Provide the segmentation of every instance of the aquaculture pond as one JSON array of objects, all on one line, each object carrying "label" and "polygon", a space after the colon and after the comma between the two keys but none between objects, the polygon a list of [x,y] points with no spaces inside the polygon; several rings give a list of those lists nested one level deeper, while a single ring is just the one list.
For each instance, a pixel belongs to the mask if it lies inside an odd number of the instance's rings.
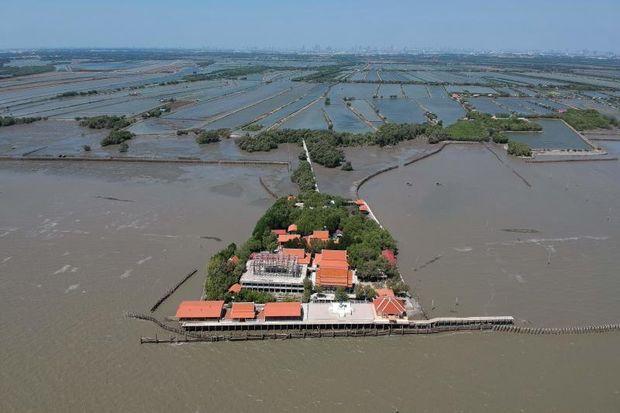
[{"label": "aquaculture pond", "polygon": [[327,90],[327,86],[323,85],[316,85],[302,98],[293,102],[277,111],[260,120],[259,123],[266,127],[269,127],[282,120],[287,117],[291,116],[298,111],[302,109],[317,99]]},{"label": "aquaculture pond", "polygon": [[306,109],[297,113],[281,125],[282,129],[288,128],[289,129],[327,129],[327,124],[324,113],[324,101],[321,99]]},{"label": "aquaculture pond", "polygon": [[351,110],[341,101],[339,102],[334,102],[330,105],[324,106],[324,109],[327,113],[333,124],[333,128],[337,131],[357,133],[364,133],[370,131],[370,127],[365,123]]},{"label": "aquaculture pond", "polygon": [[373,122],[381,122],[381,118],[378,115],[375,110],[367,100],[363,99],[356,99],[350,102],[353,110],[360,114],[366,119]]},{"label": "aquaculture pond", "polygon": [[423,109],[417,104],[415,100],[409,99],[392,99],[389,98],[385,99],[376,99],[373,104],[378,108],[379,112],[386,117],[388,122],[395,123],[422,123],[426,121]]},{"label": "aquaculture pond", "polygon": [[525,143],[534,149],[571,149],[590,150],[593,148],[587,143],[575,132],[562,121],[553,119],[540,119],[535,121],[543,127],[543,131],[539,132],[508,132],[509,139],[519,142]]},{"label": "aquaculture pond", "polygon": [[468,98],[468,101],[477,111],[489,114],[505,113],[506,111],[505,109],[497,105],[493,99],[489,98]]},{"label": "aquaculture pond", "polygon": [[419,98],[421,99],[416,99],[420,106],[424,109],[437,115],[438,119],[442,121],[445,126],[453,123],[465,116],[466,112],[458,102],[448,98]]}]

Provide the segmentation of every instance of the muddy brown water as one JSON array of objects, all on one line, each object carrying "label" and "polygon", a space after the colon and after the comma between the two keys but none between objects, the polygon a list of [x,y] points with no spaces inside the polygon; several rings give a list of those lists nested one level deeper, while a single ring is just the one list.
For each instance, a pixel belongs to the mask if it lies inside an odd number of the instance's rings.
[{"label": "muddy brown water", "polygon": [[496,146],[499,159],[481,145],[470,146],[448,146],[440,153],[407,167],[396,169],[371,180],[362,188],[361,193],[383,224],[393,232],[401,249],[400,268],[419,294],[425,309],[432,315],[514,315],[522,325],[544,326],[565,326],[617,322],[620,314],[620,277],[617,252],[620,248],[620,162],[532,164],[509,158]]},{"label": "muddy brown water", "polygon": [[[620,334],[565,336],[524,336],[496,333],[465,333],[430,336],[353,339],[325,339],[180,345],[139,345],[140,335],[167,334],[144,322],[123,318],[123,311],[146,311],[167,289],[195,267],[200,273],[181,287],[156,313],[160,317],[171,314],[180,300],[200,297],[203,267],[209,256],[229,242],[242,242],[272,200],[258,182],[259,175],[281,195],[291,191],[287,169],[275,167],[253,168],[202,166],[13,162],[0,165],[0,412],[162,411],[231,412],[286,411],[367,412],[500,411],[616,411],[620,403],[620,360],[617,356]],[[476,182],[465,182],[467,177],[483,180],[494,175],[513,192],[505,196],[517,204],[503,215],[524,207],[527,201],[516,202],[522,184],[482,150],[445,151],[449,166],[473,163],[476,174],[450,177],[443,157],[405,170],[414,186],[404,186],[391,174],[384,185],[371,184],[363,190],[379,216],[401,241],[401,263],[406,268],[442,252],[445,257],[414,275],[426,282],[413,281],[424,297],[435,296],[442,311],[441,290],[448,300],[459,294],[464,312],[476,313],[485,306],[473,302],[487,297],[484,291],[464,294],[460,285],[475,283],[468,291],[488,285],[476,276],[489,260],[453,250],[469,245],[474,253],[486,242],[512,242],[520,234],[482,231],[473,239],[453,233],[470,230],[493,214],[469,194],[483,196]],[[585,226],[568,226],[565,234],[551,232],[560,222],[543,226],[543,220],[513,219],[492,227],[536,227],[543,232],[537,236],[564,238],[576,234],[610,237],[592,242],[599,248],[600,274],[615,260],[611,243],[617,234],[615,214],[606,226],[593,218],[618,193],[611,186],[601,193],[602,183],[593,188],[581,181],[566,192],[585,191],[590,198]],[[563,283],[553,278],[552,303],[540,305],[536,296],[503,306],[496,304],[486,308],[489,314],[501,309],[543,324],[567,319],[551,309],[556,305],[568,306],[556,288]],[[451,200],[466,210],[469,224],[450,227],[446,218],[454,207],[422,199],[438,179],[444,183],[440,189],[456,191]],[[607,301],[617,287],[611,276],[606,278],[608,290],[594,294],[602,300],[588,304],[583,321],[617,307]],[[516,261],[528,252],[537,261],[543,246],[504,255],[504,247],[494,246],[511,274]],[[607,170],[585,166],[568,174],[572,177],[584,174],[611,184]],[[524,271],[537,265],[520,270],[526,283],[496,281],[497,288],[509,288],[524,296],[519,289],[536,281]],[[458,265],[461,274],[429,284],[430,270],[442,275]],[[484,193],[488,203],[506,208],[502,195]],[[561,262],[565,243],[558,243],[551,266]],[[559,172],[543,169],[541,181],[557,179]],[[391,189],[389,203],[380,204],[376,197]],[[415,203],[403,197],[422,186]],[[521,170],[537,189],[539,179]],[[587,207],[564,205],[569,210],[587,211]],[[585,202],[582,196],[573,195],[572,202]],[[203,237],[220,237],[221,242]],[[553,222],[565,220],[547,216]]]}]

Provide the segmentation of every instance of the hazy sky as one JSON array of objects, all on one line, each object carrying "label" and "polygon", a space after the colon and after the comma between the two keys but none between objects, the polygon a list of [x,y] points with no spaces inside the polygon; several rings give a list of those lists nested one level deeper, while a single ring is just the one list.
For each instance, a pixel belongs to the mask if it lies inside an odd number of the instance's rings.
[{"label": "hazy sky", "polygon": [[1,0],[0,48],[59,47],[149,47],[294,48],[319,44],[323,47],[349,48],[353,46],[428,48],[543,50],[592,50],[620,52],[620,0],[438,0],[432,1],[368,0],[258,0],[254,1],[230,0],[79,0]]}]

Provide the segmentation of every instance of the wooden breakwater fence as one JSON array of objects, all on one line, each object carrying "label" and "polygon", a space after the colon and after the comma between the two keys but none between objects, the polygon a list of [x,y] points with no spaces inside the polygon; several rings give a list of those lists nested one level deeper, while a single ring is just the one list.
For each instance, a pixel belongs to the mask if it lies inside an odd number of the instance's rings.
[{"label": "wooden breakwater fence", "polygon": [[189,273],[182,279],[176,284],[172,287],[153,305],[150,310],[150,314],[157,310],[158,307],[178,289],[182,285],[198,271],[197,269],[194,269]]},{"label": "wooden breakwater fence", "polygon": [[113,162],[136,163],[159,163],[193,164],[216,165],[234,165],[275,166],[285,166],[290,169],[290,163],[287,161],[263,160],[254,160],[250,159],[244,160],[212,160],[188,157],[168,158],[152,158],[130,157],[96,157],[74,156],[67,156],[63,155],[57,156],[12,156],[0,155],[0,161],[62,161],[85,162]]},{"label": "wooden breakwater fence", "polygon": [[492,330],[494,331],[521,334],[536,335],[563,335],[582,334],[597,333],[616,332],[620,331],[620,324],[601,324],[599,325],[595,325],[576,327],[550,328],[523,327],[511,325],[493,326]]}]

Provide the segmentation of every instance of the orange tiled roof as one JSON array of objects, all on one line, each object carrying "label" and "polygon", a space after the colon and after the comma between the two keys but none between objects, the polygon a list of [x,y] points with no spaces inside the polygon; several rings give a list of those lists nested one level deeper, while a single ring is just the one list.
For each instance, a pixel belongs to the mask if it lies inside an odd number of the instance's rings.
[{"label": "orange tiled roof", "polygon": [[235,319],[254,319],[256,316],[254,302],[236,302],[232,304],[230,318]]},{"label": "orange tiled roof", "polygon": [[237,294],[241,291],[242,287],[239,283],[236,283],[229,287],[228,292],[235,294]]},{"label": "orange tiled roof", "polygon": [[359,206],[359,211],[363,213],[369,213],[369,209],[367,205],[364,204],[364,205]]},{"label": "orange tiled roof", "polygon": [[349,268],[344,268],[328,267],[322,266],[317,270],[316,277],[316,284],[320,286],[326,286],[339,287],[352,288],[352,272],[347,269]]},{"label": "orange tiled roof", "polygon": [[289,234],[290,232],[294,232],[298,231],[298,228],[296,224],[292,224],[288,226],[288,230]]},{"label": "orange tiled roof", "polygon": [[272,302],[265,304],[264,310],[264,317],[301,317],[301,302]]},{"label": "orange tiled roof", "polygon": [[310,235],[310,239],[316,239],[324,241],[328,241],[329,239],[329,231],[325,230],[316,230]]},{"label": "orange tiled roof", "polygon": [[322,259],[322,254],[320,253],[316,253],[314,256],[313,264],[316,266],[319,266]]},{"label": "orange tiled roof", "polygon": [[287,234],[287,231],[284,229],[272,229],[271,232],[272,233],[279,236],[279,235],[283,235]]},{"label": "orange tiled roof", "polygon": [[365,201],[361,199],[357,199],[355,202],[357,206],[365,205],[366,203]]},{"label": "orange tiled roof", "polygon": [[297,264],[302,264],[309,265],[311,260],[310,254],[306,254],[305,250],[301,248],[283,248],[282,250],[282,254],[285,255],[294,256],[298,258],[297,262],[299,263]]},{"label": "orange tiled roof", "polygon": [[184,301],[180,303],[176,313],[176,317],[189,319],[192,318],[221,318],[224,301],[221,301]]},{"label": "orange tiled roof", "polygon": [[321,252],[322,259],[326,260],[335,261],[347,261],[347,251],[345,250],[337,250],[323,249]]},{"label": "orange tiled roof", "polygon": [[337,260],[328,260],[324,257],[323,256],[320,262],[319,267],[320,268],[330,268],[345,269],[349,269],[349,266],[347,261]]},{"label": "orange tiled roof", "polygon": [[383,316],[402,316],[406,311],[403,301],[394,297],[387,296],[383,296],[373,300],[373,304],[378,315]]},{"label": "orange tiled roof", "polygon": [[282,244],[295,239],[300,239],[300,235],[298,234],[284,234],[282,235],[278,235],[278,241],[281,245]]}]

